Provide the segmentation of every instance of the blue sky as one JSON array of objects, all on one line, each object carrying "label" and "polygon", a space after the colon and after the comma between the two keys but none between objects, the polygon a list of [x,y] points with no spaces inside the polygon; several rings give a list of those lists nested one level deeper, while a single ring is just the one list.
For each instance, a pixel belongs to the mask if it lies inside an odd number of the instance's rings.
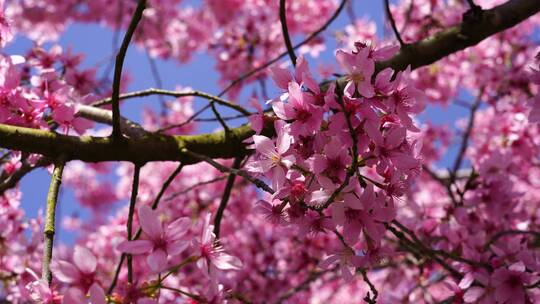
[{"label": "blue sky", "polygon": [[[213,69],[214,61],[209,56],[202,54],[197,54],[188,64],[180,65],[175,62],[156,60],[156,65],[162,80],[164,89],[173,89],[179,85],[214,94],[219,92],[221,88],[217,85],[218,75]],[[86,57],[83,66],[90,67],[100,64],[98,75],[102,75],[112,53],[113,32],[109,29],[93,24],[72,24],[61,38],[58,43],[64,47],[71,47],[74,53],[84,53]],[[33,217],[37,215],[38,210],[44,206],[50,179],[48,172],[42,169],[33,172],[24,178],[21,184],[21,188],[23,193],[22,204],[28,216]],[[131,46],[128,52],[124,66],[131,76],[132,81],[129,87],[129,91],[144,89],[157,86],[152,75],[147,55],[138,47]],[[378,32],[382,34],[383,12],[382,1],[359,1],[354,2],[354,11],[357,17],[368,16],[377,23]],[[422,115],[423,119],[433,120],[439,124],[448,122],[452,126],[456,117],[466,115],[466,110],[457,106],[451,106],[447,108],[434,107],[428,109],[427,113]],[[77,213],[84,218],[88,216],[88,211],[78,205],[71,190],[64,187],[61,192],[58,214],[58,219],[65,215]],[[156,96],[143,99],[135,99],[125,103],[122,107],[122,114],[136,121],[140,120],[140,115],[142,107],[155,107],[159,104]],[[350,21],[345,11],[325,33],[329,42],[327,50],[317,59],[332,63],[335,46],[331,33],[344,27]],[[32,43],[24,38],[19,37],[4,50],[6,54],[25,54]],[[73,235],[58,228],[59,239],[68,243],[73,242]],[[219,126],[215,124],[206,124],[202,130],[210,132]],[[245,99],[252,91],[252,88],[243,91],[241,99]],[[442,164],[447,165],[455,153],[451,152]],[[183,1],[197,6],[200,1]],[[298,42],[303,37],[293,37]],[[198,101],[197,105],[204,104]],[[270,88],[272,83],[267,83]]]}]

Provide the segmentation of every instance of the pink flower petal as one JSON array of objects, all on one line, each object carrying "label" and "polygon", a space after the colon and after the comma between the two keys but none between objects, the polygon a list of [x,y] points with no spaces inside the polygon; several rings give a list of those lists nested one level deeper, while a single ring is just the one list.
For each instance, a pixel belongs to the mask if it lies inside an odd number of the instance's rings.
[{"label": "pink flower petal", "polygon": [[177,241],[167,245],[167,253],[172,256],[175,255],[177,255],[184,251],[189,245],[189,242],[185,241],[181,240],[183,241]]},{"label": "pink flower petal", "polygon": [[90,300],[90,304],[106,304],[106,296],[104,291],[97,283],[93,283],[89,290]]},{"label": "pink flower petal", "polygon": [[177,239],[178,239],[185,235],[190,228],[191,224],[191,220],[187,217],[183,217],[176,220],[168,225],[167,228],[166,234],[172,238]]},{"label": "pink flower petal", "polygon": [[230,255],[224,254],[220,254],[212,261],[215,266],[219,269],[226,270],[237,270],[241,268],[242,266],[242,262],[236,257]]},{"label": "pink flower petal", "polygon": [[55,277],[60,281],[66,283],[73,283],[79,281],[81,277],[79,276],[81,275],[79,269],[72,264],[68,262],[64,261],[59,261],[52,264],[51,269]]},{"label": "pink flower petal", "polygon": [[328,269],[329,267],[340,259],[339,255],[333,254],[324,259],[319,265],[320,267],[324,269]]},{"label": "pink flower petal", "polygon": [[459,283],[458,287],[464,290],[470,287],[470,286],[474,280],[474,277],[472,273],[470,272],[466,274]]},{"label": "pink flower petal", "polygon": [[167,267],[167,254],[162,250],[159,249],[154,251],[147,257],[147,262],[152,271],[156,273],[165,270]]},{"label": "pink flower petal", "polygon": [[148,252],[153,249],[153,244],[151,241],[145,240],[137,240],[133,241],[125,241],[121,243],[117,246],[117,250],[118,250],[125,253],[134,254],[142,254]]},{"label": "pink flower petal", "polygon": [[150,238],[155,239],[159,239],[162,235],[163,230],[162,229],[162,225],[159,220],[157,212],[153,210],[147,205],[144,205],[138,208],[139,221],[142,229]]},{"label": "pink flower petal", "polygon": [[463,299],[465,302],[466,303],[477,303],[478,299],[484,294],[484,289],[480,287],[472,287],[466,291],[463,297]]},{"label": "pink flower petal", "polygon": [[75,264],[79,269],[82,272],[86,274],[91,274],[96,270],[97,262],[96,257],[89,250],[85,248],[80,246],[76,246],[74,250],[73,260]]},{"label": "pink flower petal", "polygon": [[63,297],[63,303],[85,303],[87,302],[85,294],[79,289],[77,288],[69,288],[65,293]]},{"label": "pink flower petal", "polygon": [[257,152],[269,158],[271,158],[277,156],[275,146],[271,139],[268,138],[268,137],[257,135],[252,136],[252,137],[254,141],[255,148]]},{"label": "pink flower petal", "polygon": [[286,90],[290,81],[292,81],[292,76],[289,70],[288,69],[284,69],[277,66],[275,66],[269,69],[270,71],[270,75],[273,80],[278,87],[284,90]]}]

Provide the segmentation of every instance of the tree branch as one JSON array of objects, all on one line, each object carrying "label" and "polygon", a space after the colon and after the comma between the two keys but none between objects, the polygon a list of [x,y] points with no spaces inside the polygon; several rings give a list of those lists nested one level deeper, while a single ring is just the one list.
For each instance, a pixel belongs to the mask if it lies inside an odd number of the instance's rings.
[{"label": "tree branch", "polygon": [[[132,229],[133,221],[135,210],[137,195],[138,195],[139,179],[141,166],[138,164],[134,164],[134,171],[131,197],[130,201],[128,217],[126,225],[127,227],[127,237],[128,241],[132,241]],[[127,253],[127,258],[128,282],[133,283],[132,255]]]},{"label": "tree branch", "polygon": [[55,230],[55,222],[56,208],[58,197],[65,161],[64,159],[59,159],[56,164],[53,173],[47,198],[46,214],[44,232],[44,243],[42,267],[42,279],[47,281],[46,282],[50,285],[52,281],[52,274],[50,269],[50,265],[52,258]]},{"label": "tree branch", "polygon": [[226,173],[238,175],[249,181],[257,187],[271,194],[276,192],[261,180],[251,176],[245,171],[233,168],[229,168],[223,165],[204,155],[200,154],[184,149],[182,152],[194,158],[205,162],[209,164],[215,168],[222,173]]},{"label": "tree branch", "polygon": [[196,188],[206,185],[218,182],[227,178],[227,176],[223,175],[225,176],[221,176],[211,179],[200,182],[188,187],[185,189],[178,192],[172,194],[166,198],[165,197],[165,201],[169,201],[174,199],[179,196],[187,193],[191,191]]},{"label": "tree branch", "polygon": [[[228,177],[224,191],[214,220],[214,234],[218,240],[220,235],[220,230],[221,220],[228,203],[232,189],[236,176],[235,172],[231,172]],[[243,159],[242,157],[237,157],[234,161],[232,169],[238,170],[239,169]]]},{"label": "tree branch", "polygon": [[146,6],[146,0],[139,0],[133,16],[116,57],[115,67],[113,81],[111,102],[112,100],[113,122],[113,126],[112,137],[118,139],[122,137],[121,131],[119,101],[121,76],[124,60],[131,40],[139,22],[142,18],[144,10]]},{"label": "tree branch", "polygon": [[287,26],[286,15],[286,0],[280,0],[279,9],[280,22],[281,24],[283,37],[287,50],[287,52],[290,58],[293,65],[294,66],[296,66],[297,57],[296,57],[292,43],[289,34]]},{"label": "tree branch", "polygon": [[450,181],[452,184],[455,180],[455,177],[459,168],[460,168],[468,146],[470,136],[473,128],[474,128],[475,118],[476,113],[480,105],[481,101],[481,97],[484,92],[484,88],[481,88],[479,93],[475,101],[470,110],[469,120],[464,133],[462,137],[458,154],[454,162],[450,176]]},{"label": "tree branch", "polygon": [[[182,92],[165,90],[153,88],[150,88],[145,90],[127,93],[119,96],[119,100],[150,96],[153,95],[161,95],[175,97],[184,97],[191,96],[204,98],[208,100],[213,101],[218,104],[223,106],[228,107],[248,117],[251,113],[242,107],[238,105],[216,96],[202,92],[198,91],[194,91]],[[113,98],[107,98],[94,102],[90,106],[99,107],[106,105],[111,104]]]},{"label": "tree branch", "polygon": [[401,47],[405,46],[405,44],[398,30],[394,19],[390,9],[390,5],[389,0],[384,0],[385,4],[385,9],[387,17],[387,18],[396,37],[399,42]]},{"label": "tree branch", "polygon": [[[108,110],[90,106],[86,105],[79,104],[78,107],[77,116],[81,117],[97,122],[110,125],[113,125],[114,121],[112,112]],[[149,133],[138,124],[121,116],[120,116],[119,120],[121,132],[126,135],[130,137],[139,137],[143,135]]]},{"label": "tree branch", "polygon": [[364,301],[370,304],[375,304],[377,303],[378,291],[374,285],[370,280],[365,269],[360,269],[364,282],[368,285],[371,291],[372,295],[371,295],[369,291],[367,293],[365,297],[364,296]]},{"label": "tree branch", "polygon": [[540,9],[540,1],[522,0],[512,0],[488,10],[484,10],[480,19],[474,22],[470,22],[464,21],[457,25],[442,31],[432,36],[415,43],[409,44],[407,48],[402,48],[399,53],[389,60],[376,63],[376,71],[380,71],[389,67],[398,71],[403,70],[410,65],[412,70],[431,64],[451,54],[477,44],[490,36],[510,28],[514,26],[537,13]]},{"label": "tree branch", "polygon": [[21,179],[28,173],[38,168],[47,166],[51,163],[50,159],[42,157],[33,165],[27,162],[23,162],[20,168],[16,171],[11,174],[7,179],[3,180],[0,184],[0,196],[7,190],[12,188],[16,186]]},{"label": "tree branch", "polygon": [[329,269],[321,271],[313,271],[308,274],[306,278],[297,285],[291,288],[287,291],[279,296],[276,301],[272,302],[275,304],[279,304],[282,303],[286,300],[291,297],[295,294],[299,292],[308,288],[310,284],[318,279],[325,274],[328,273],[335,271],[335,268],[331,268],[333,269]]},{"label": "tree branch", "polygon": [[[184,148],[211,158],[230,158],[249,154],[245,147],[244,140],[256,133],[247,125],[230,129],[227,135],[223,132],[207,134],[179,136],[173,136],[157,134],[150,134],[120,142],[114,142],[111,138],[103,137],[81,136],[82,137],[64,135],[49,131],[0,124],[0,146],[8,149],[40,154],[52,158],[56,157],[61,154],[65,154],[68,160],[80,160],[88,162],[117,161],[127,161],[137,163],[142,163],[154,161],[180,161],[187,165],[200,162],[200,159],[188,156],[183,152]],[[272,132],[267,129],[266,134]]]}]

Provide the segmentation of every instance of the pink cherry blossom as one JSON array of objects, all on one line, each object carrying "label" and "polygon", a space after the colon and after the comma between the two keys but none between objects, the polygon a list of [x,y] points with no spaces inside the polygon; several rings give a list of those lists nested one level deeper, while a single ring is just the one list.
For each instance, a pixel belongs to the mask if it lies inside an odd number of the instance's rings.
[{"label": "pink cherry blossom", "polygon": [[495,290],[495,300],[502,303],[526,303],[525,290],[525,286],[530,284],[531,280],[531,276],[525,272],[525,267],[521,261],[512,265],[507,269],[498,269],[494,271],[492,279]]},{"label": "pink cherry blossom", "polygon": [[284,182],[286,171],[295,161],[294,155],[285,155],[289,150],[291,144],[292,138],[289,134],[288,126],[284,124],[276,123],[275,127],[278,134],[275,145],[270,138],[260,135],[254,135],[253,138],[255,150],[259,153],[259,159],[250,162],[248,169],[251,172],[263,174],[271,171],[274,181],[274,188],[278,188],[277,185],[280,185]]},{"label": "pink cherry blossom", "polygon": [[85,293],[95,281],[94,277],[97,265],[97,260],[94,254],[84,247],[76,246],[73,252],[73,263],[65,261],[58,261],[52,265],[52,269],[56,278],[60,281],[82,289]]},{"label": "pink cherry blossom", "polygon": [[333,264],[337,262],[339,265],[340,272],[343,279],[347,282],[353,281],[356,271],[356,267],[362,266],[361,257],[357,255],[349,248],[343,248],[335,254],[332,254],[327,257],[321,262],[320,267],[327,269]]},{"label": "pink cherry blossom", "polygon": [[319,182],[327,187],[332,187],[331,185],[342,182],[344,179],[346,174],[345,170],[350,164],[352,159],[349,155],[347,150],[336,137],[324,146],[324,155],[320,154],[316,155],[313,160],[313,172],[317,175]]},{"label": "pink cherry blossom", "polygon": [[143,231],[147,239],[126,241],[118,245],[118,250],[132,254],[148,254],[146,262],[153,272],[161,272],[167,268],[167,257],[177,255],[187,248],[189,244],[186,239],[183,238],[190,226],[191,221],[187,218],[180,218],[169,224],[165,227],[159,220],[159,213],[146,205],[142,205],[138,210],[139,219],[142,231]]},{"label": "pink cherry blossom", "polygon": [[374,97],[374,89],[371,83],[371,78],[374,72],[375,65],[373,59],[369,58],[369,48],[358,49],[357,52],[349,53],[339,49],[336,53],[336,58],[342,69],[346,71],[348,81],[344,90],[346,95],[353,98],[356,92],[362,96],[368,98]]},{"label": "pink cherry blossom", "polygon": [[299,84],[295,82],[290,82],[288,86],[288,102],[274,101],[272,104],[272,108],[278,117],[284,120],[294,120],[291,125],[291,135],[297,136],[300,135],[309,135],[319,130],[322,119],[323,110],[314,104],[314,100],[305,92],[303,92]]},{"label": "pink cherry blossom", "polygon": [[332,212],[333,221],[338,225],[342,225],[344,230],[344,238],[348,243],[353,244],[358,242],[361,230],[365,233],[366,238],[378,244],[384,233],[384,228],[381,222],[387,222],[393,219],[395,212],[392,207],[385,207],[384,196],[380,194],[378,196],[375,192],[372,185],[368,185],[364,191],[360,196],[354,192],[345,194],[343,203],[333,205]]}]

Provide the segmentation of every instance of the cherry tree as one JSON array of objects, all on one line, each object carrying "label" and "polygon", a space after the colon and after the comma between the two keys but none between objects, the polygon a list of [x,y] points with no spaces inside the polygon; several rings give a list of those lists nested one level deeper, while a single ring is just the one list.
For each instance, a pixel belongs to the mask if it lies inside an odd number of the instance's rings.
[{"label": "cherry tree", "polygon": [[[10,44],[17,37],[26,37],[34,42],[25,54],[0,54],[0,299],[7,303],[533,303],[540,301],[540,63],[538,44],[540,0],[413,0],[383,1],[388,33],[381,38],[372,19],[355,17],[350,0],[205,0],[197,7],[185,6],[181,0],[96,1],[0,0],[0,48]],[[156,88],[128,92],[129,65],[124,63],[129,47],[143,49],[153,58],[184,64],[201,52],[213,58],[220,85],[218,94],[178,86],[175,90]],[[82,67],[83,55],[54,44],[73,23],[101,24],[116,32],[120,40],[106,77],[97,76],[97,69]],[[49,192],[37,217],[29,218],[21,206],[20,180],[36,169],[51,172]],[[61,188],[72,189],[81,208],[92,210],[86,220],[56,216]],[[436,105],[464,107],[469,114],[447,125],[418,118]],[[139,121],[127,119],[121,106],[132,99],[159,95],[161,105],[144,110]],[[57,230],[67,228],[78,231],[73,245],[54,240]],[[349,21],[334,37],[325,34],[329,26],[348,11]],[[323,61],[319,55],[325,48],[334,53],[332,62]],[[220,129],[212,133],[201,133],[202,124],[211,124]],[[442,167],[441,159],[450,156],[452,160]],[[116,175],[115,182],[103,177]],[[212,118],[200,117],[210,111]]]}]

